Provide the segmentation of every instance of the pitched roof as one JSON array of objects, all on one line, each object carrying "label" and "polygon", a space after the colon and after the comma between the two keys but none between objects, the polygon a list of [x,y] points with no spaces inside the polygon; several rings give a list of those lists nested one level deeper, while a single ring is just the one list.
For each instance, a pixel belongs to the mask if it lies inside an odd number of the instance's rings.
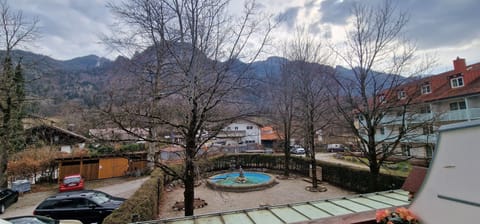
[{"label": "pitched roof", "polygon": [[281,138],[276,130],[272,129],[274,128],[270,126],[266,126],[261,128],[261,140],[264,141],[273,140],[277,140],[281,139]]},{"label": "pitched roof", "polygon": [[[404,90],[407,94],[407,96],[415,96],[414,103],[430,102],[445,99],[465,96],[480,93],[480,62],[466,66],[465,63],[465,59],[458,58],[453,61],[454,69],[452,70],[435,75],[413,80],[408,83],[395,88],[395,90]],[[462,87],[452,88],[450,82],[451,78],[459,76],[463,76],[464,86]],[[430,85],[431,93],[425,94],[421,94],[421,89],[423,85]],[[463,66],[457,66],[458,63],[463,64]],[[391,94],[394,98],[397,94]]]}]

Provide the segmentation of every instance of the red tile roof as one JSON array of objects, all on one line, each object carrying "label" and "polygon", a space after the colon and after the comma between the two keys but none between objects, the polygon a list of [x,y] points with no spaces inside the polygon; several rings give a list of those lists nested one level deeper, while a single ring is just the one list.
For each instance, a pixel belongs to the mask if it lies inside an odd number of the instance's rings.
[{"label": "red tile roof", "polygon": [[[397,96],[396,91],[401,90],[405,91],[408,97],[414,97],[414,103],[430,102],[439,100],[476,94],[480,94],[480,63],[476,63],[468,66],[465,65],[465,59],[457,58],[454,62],[454,70],[449,71],[435,75],[408,82],[408,83],[395,88],[394,92],[390,92],[390,98],[396,98]],[[456,76],[463,76],[464,87],[451,88],[450,79]],[[425,94],[421,94],[421,89],[424,84],[429,84],[430,86],[431,93]],[[398,101],[401,103],[402,99]]]},{"label": "red tile roof", "polygon": [[277,131],[272,128],[274,127],[268,126],[261,128],[261,140],[265,141],[266,140],[277,140],[281,139]]}]

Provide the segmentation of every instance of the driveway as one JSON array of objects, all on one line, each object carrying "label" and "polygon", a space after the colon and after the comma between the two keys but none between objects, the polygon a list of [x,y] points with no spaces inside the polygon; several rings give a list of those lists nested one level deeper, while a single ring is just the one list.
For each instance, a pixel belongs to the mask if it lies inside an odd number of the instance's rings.
[{"label": "driveway", "polygon": [[[30,193],[26,193],[22,196],[20,196],[18,202],[12,205],[6,209],[5,213],[0,215],[0,218],[20,216],[27,215],[32,215],[34,210],[38,204],[48,197],[57,193],[56,191],[46,191],[44,192]],[[125,181],[121,178],[113,178],[118,180],[113,181],[110,179],[105,181],[110,182],[116,182],[115,184],[111,184],[107,186],[93,188],[96,190],[102,191],[117,197],[129,198],[149,177],[144,177],[139,179]],[[103,180],[98,180],[96,184],[97,184]],[[86,184],[87,188],[89,184],[88,181]]]}]

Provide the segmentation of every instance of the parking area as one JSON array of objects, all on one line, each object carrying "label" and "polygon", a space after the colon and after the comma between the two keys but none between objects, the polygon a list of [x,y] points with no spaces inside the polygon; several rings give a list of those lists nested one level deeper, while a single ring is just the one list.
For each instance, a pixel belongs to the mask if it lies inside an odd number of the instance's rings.
[{"label": "parking area", "polygon": [[[114,196],[126,198],[130,197],[141,185],[148,177],[135,178],[129,177],[121,177],[119,178],[113,178],[102,180],[90,181],[86,183],[86,189],[93,189],[105,192]],[[21,196],[20,196],[18,201],[6,209],[5,213],[0,215],[0,218],[12,217],[17,216],[28,215],[32,215],[34,210],[38,204],[48,197],[57,193],[57,190],[49,190],[33,193],[25,193]]]}]

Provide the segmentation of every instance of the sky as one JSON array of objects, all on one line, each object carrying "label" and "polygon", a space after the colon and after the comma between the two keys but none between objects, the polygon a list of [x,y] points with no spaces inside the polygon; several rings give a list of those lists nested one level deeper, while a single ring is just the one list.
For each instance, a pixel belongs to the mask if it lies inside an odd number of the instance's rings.
[{"label": "sky", "polygon": [[[106,5],[108,0],[9,0],[11,10],[21,10],[25,19],[36,17],[39,21],[39,28],[40,36],[32,46],[28,46],[26,50],[49,56],[56,59],[63,60],[93,54],[111,59],[115,58],[119,53],[109,50],[101,40],[101,36],[110,32],[110,28],[116,19]],[[457,57],[465,58],[468,64],[480,62],[480,30],[478,26],[480,19],[480,3],[476,0],[393,0],[399,9],[408,13],[410,19],[405,31],[408,38],[416,43],[419,53],[433,55],[437,60],[437,64],[432,71],[437,72],[452,70],[452,61]],[[257,0],[261,10],[278,18],[282,18],[282,22],[274,34],[275,37],[288,36],[292,31],[295,24],[307,24],[311,33],[332,42],[339,42],[343,40],[346,26],[351,15],[351,7],[354,2],[376,4],[385,0]],[[241,8],[242,0],[231,0],[230,10],[234,13]]]}]

